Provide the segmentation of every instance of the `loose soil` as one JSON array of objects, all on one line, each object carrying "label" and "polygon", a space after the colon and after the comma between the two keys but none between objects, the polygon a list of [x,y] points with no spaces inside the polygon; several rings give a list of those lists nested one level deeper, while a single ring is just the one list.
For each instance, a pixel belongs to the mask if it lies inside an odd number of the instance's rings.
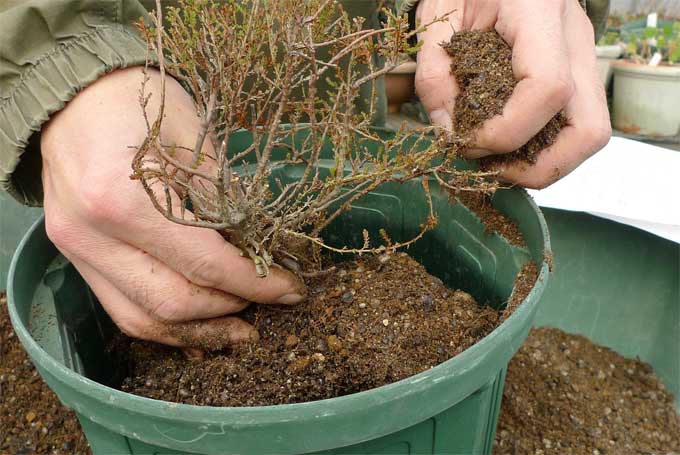
[{"label": "loose soil", "polygon": [[[457,82],[460,91],[456,99],[454,114],[454,130],[457,136],[456,145],[465,148],[474,143],[475,134],[486,120],[503,113],[504,106],[510,98],[517,83],[512,68],[512,49],[495,30],[487,31],[461,31],[454,33],[449,43],[445,43],[443,47],[452,58],[451,71]],[[508,154],[498,155],[481,160],[483,165],[488,166],[493,164],[520,161],[535,163],[539,152],[553,144],[567,121],[563,113],[558,113],[543,129],[526,144],[516,151]]]},{"label": "loose soil", "polygon": [[680,419],[675,411],[672,396],[646,363],[626,358],[581,336],[568,334],[557,329],[545,328],[534,330],[509,365],[494,450],[495,455],[514,454],[601,454],[680,453]]},{"label": "loose soil", "polygon": [[0,454],[25,455],[80,455],[91,454],[90,448],[81,430],[78,420],[73,412],[63,407],[59,400],[43,381],[26,354],[14,332],[10,322],[5,298],[0,294],[0,414],[1,418],[0,433]]},{"label": "loose soil", "polygon": [[293,307],[251,306],[241,316],[256,327],[260,334],[259,342],[236,346],[224,351],[206,354],[203,359],[189,360],[177,350],[138,341],[129,341],[129,374],[123,383],[123,390],[147,397],[191,404],[221,406],[255,406],[303,402],[340,396],[374,388],[412,376],[446,361],[479,341],[499,324],[501,316],[496,309],[480,305],[468,293],[447,288],[441,280],[427,273],[424,267],[405,253],[397,253],[389,256],[360,258],[339,265],[336,272],[308,280],[309,297],[306,302]]},{"label": "loose soil", "polygon": [[517,225],[508,219],[508,217],[493,206],[489,195],[483,193],[469,192],[460,192],[457,194],[453,195],[453,199],[463,204],[478,216],[484,222],[486,233],[496,233],[507,240],[511,244],[519,247],[526,248],[526,244],[522,235]]}]

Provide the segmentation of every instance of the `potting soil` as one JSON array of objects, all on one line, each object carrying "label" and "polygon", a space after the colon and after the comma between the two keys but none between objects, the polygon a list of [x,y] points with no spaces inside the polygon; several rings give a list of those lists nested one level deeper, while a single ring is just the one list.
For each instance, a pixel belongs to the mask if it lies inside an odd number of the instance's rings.
[{"label": "potting soil", "polygon": [[31,362],[14,332],[10,322],[5,297],[0,294],[0,455],[82,455],[91,454],[90,448],[81,430],[80,425],[74,413],[63,406],[55,395],[43,381]]},{"label": "potting soil", "polygon": [[[462,147],[470,146],[474,141],[475,134],[485,121],[503,113],[504,106],[510,98],[517,83],[512,66],[512,49],[495,30],[487,31],[474,30],[454,33],[449,43],[442,45],[452,59],[451,71],[455,78],[460,91],[456,98],[454,113],[454,130]],[[513,153],[488,157],[482,160],[483,165],[491,165],[497,163],[520,161],[535,163],[539,152],[553,144],[568,120],[561,111],[551,119],[544,128],[527,143]]]},{"label": "potting soil", "polygon": [[424,267],[405,253],[396,253],[389,256],[359,258],[339,265],[337,272],[308,280],[309,298],[301,304],[292,307],[252,306],[241,315],[256,327],[261,335],[258,342],[233,347],[224,351],[206,354],[204,359],[188,360],[180,351],[145,342],[132,341],[122,350],[129,352],[129,374],[122,386],[123,390],[147,397],[188,404],[222,406],[256,406],[304,402],[340,396],[379,387],[417,374],[447,360],[471,346],[492,331],[499,323],[501,315],[493,308],[479,304],[466,292],[448,289],[441,280],[427,273]]},{"label": "potting soil", "polygon": [[673,398],[648,364],[632,359],[628,359],[581,336],[568,334],[555,328],[534,329],[518,353],[509,364],[494,449],[495,455],[516,454],[659,454],[680,453],[680,418],[674,409]]}]

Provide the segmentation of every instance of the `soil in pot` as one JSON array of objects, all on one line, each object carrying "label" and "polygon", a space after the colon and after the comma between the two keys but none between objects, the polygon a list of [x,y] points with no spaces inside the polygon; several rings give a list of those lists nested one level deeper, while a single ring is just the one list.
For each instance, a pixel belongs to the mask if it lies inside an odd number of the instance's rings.
[{"label": "soil in pot", "polygon": [[80,425],[74,413],[63,407],[58,398],[43,381],[31,362],[14,332],[9,317],[5,297],[0,292],[0,422],[0,454],[25,455],[41,454],[48,455],[82,455],[91,454],[90,448],[81,430]]},{"label": "soil in pot", "polygon": [[[359,258],[337,265],[336,272],[307,280],[309,298],[303,303],[293,307],[252,306],[241,315],[260,332],[260,341],[208,354],[201,360],[188,360],[180,351],[144,342],[127,340],[118,348],[129,353],[129,374],[122,384],[122,390],[151,398],[190,404],[220,406],[254,406],[297,403],[335,397],[371,389],[409,377],[442,363],[471,346],[492,331],[507,315],[488,306],[480,305],[467,293],[447,288],[441,280],[427,273],[424,267],[405,253],[396,253],[389,256]],[[534,274],[528,281],[536,282],[536,269],[534,265],[523,272]]]},{"label": "soil in pot", "polygon": [[494,449],[495,455],[512,454],[599,454],[680,453],[680,420],[673,403],[673,398],[648,364],[632,359],[627,359],[608,349],[597,345],[582,336],[568,334],[555,328],[534,329],[518,353],[509,364]]},{"label": "soil in pot", "polygon": [[[450,41],[443,46],[452,59],[451,72],[455,77],[460,91],[456,99],[453,124],[460,146],[465,147],[472,143],[476,132],[486,120],[503,113],[503,108],[510,98],[517,83],[512,68],[512,49],[495,30],[489,31],[476,30],[455,32]],[[514,152],[481,159],[483,165],[520,161],[535,163],[539,152],[553,144],[567,121],[566,117],[560,112],[552,118],[544,128],[526,144]]]}]

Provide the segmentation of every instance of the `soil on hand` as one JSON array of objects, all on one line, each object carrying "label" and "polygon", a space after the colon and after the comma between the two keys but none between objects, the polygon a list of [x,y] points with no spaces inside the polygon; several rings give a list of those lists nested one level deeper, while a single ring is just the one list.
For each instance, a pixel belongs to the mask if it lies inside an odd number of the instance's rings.
[{"label": "soil on hand", "polygon": [[12,328],[5,299],[0,294],[0,417],[0,454],[49,455],[80,455],[91,454],[91,450],[81,430],[78,420],[73,412],[63,407],[59,400],[43,381],[26,354]]},{"label": "soil on hand", "polygon": [[251,306],[242,316],[257,327],[261,337],[259,342],[235,347],[225,351],[207,354],[203,360],[188,360],[179,351],[133,340],[129,347],[129,376],[123,381],[123,390],[147,397],[190,404],[222,406],[252,406],[297,403],[340,396],[370,389],[409,377],[442,363],[476,343],[499,325],[501,314],[489,306],[481,306],[466,292],[449,290],[439,279],[427,273],[424,267],[403,252],[387,256],[362,258],[338,265],[337,272],[308,280],[309,297],[305,303],[292,307]]},{"label": "soil on hand", "polygon": [[646,363],[626,358],[581,336],[568,334],[557,329],[534,329],[518,353],[509,364],[495,444],[494,454],[601,454],[680,453],[680,419],[674,408],[672,396]]},{"label": "soil on hand", "polygon": [[[512,66],[512,49],[495,30],[487,31],[475,31],[461,31],[454,33],[449,43],[442,45],[452,59],[451,70],[458,84],[460,92],[456,98],[454,116],[454,130],[458,138],[459,146],[466,147],[474,143],[475,135],[485,121],[503,113],[503,109],[510,98],[517,83]],[[558,113],[549,123],[526,144],[514,152],[483,159],[483,165],[520,161],[535,163],[539,152],[553,144],[559,133],[566,124],[566,118],[563,113]]]}]

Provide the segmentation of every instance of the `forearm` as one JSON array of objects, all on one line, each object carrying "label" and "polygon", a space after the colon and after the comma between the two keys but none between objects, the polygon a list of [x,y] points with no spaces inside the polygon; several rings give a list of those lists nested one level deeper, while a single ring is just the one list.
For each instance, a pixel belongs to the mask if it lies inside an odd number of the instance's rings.
[{"label": "forearm", "polygon": [[143,64],[146,60],[146,46],[137,33],[133,23],[147,13],[137,0],[112,0],[108,2],[85,0],[5,0],[0,7],[0,189],[7,191],[21,202],[31,205],[41,204],[40,163],[38,133],[51,114],[61,109],[82,89],[113,69]]}]

